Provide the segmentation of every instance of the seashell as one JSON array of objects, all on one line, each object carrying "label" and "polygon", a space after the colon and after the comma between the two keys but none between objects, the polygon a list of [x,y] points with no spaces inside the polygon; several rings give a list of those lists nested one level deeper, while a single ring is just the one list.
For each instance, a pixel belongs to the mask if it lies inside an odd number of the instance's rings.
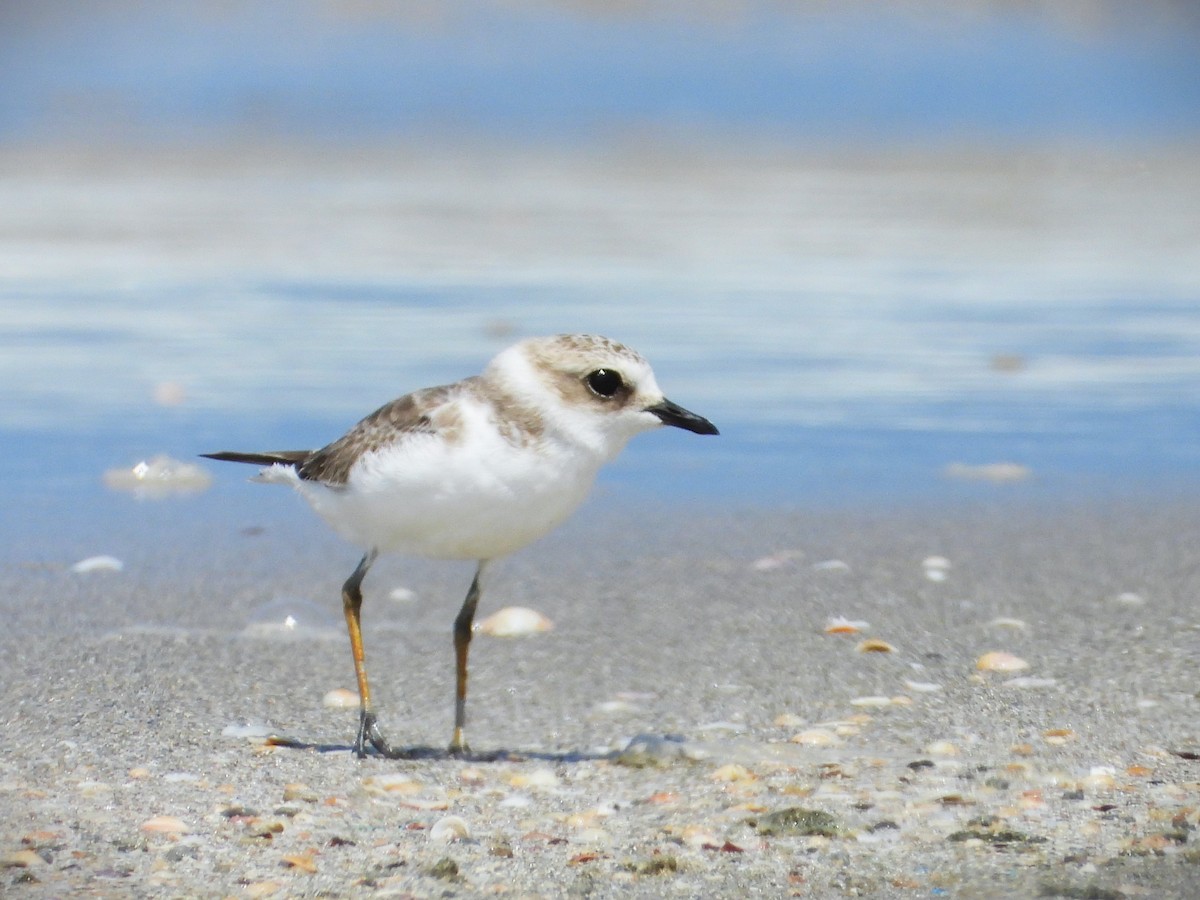
[{"label": "seashell", "polygon": [[211,487],[212,477],[202,466],[174,459],[166,455],[158,455],[148,460],[144,460],[129,468],[108,469],[103,475],[104,485],[113,490],[131,493],[136,497],[144,499],[158,499],[172,495],[183,495],[201,492]]},{"label": "seashell", "polygon": [[31,849],[23,849],[21,850],[8,852],[0,855],[0,868],[30,868],[46,865],[46,861],[38,853]]},{"label": "seashell", "polygon": [[849,702],[851,706],[860,707],[869,707],[873,708],[880,707],[885,707],[892,704],[891,698],[884,696],[864,696],[862,697],[852,698]]},{"label": "seashell", "polygon": [[465,820],[458,816],[445,816],[433,824],[428,833],[428,841],[435,843],[447,843],[470,839],[470,830]]},{"label": "seashell", "polygon": [[312,854],[290,854],[282,857],[282,863],[288,867],[309,874],[316,874],[318,870],[316,864],[315,860]]},{"label": "seashell", "polygon": [[1075,732],[1072,729],[1061,728],[1057,729],[1049,729],[1043,732],[1043,738],[1047,744],[1058,746],[1063,745],[1076,738]]},{"label": "seashell", "polygon": [[796,728],[807,724],[807,720],[800,716],[789,712],[784,712],[779,715],[773,720],[773,724],[777,727],[788,728]]},{"label": "seashell", "polygon": [[412,798],[412,799],[401,801],[401,806],[408,808],[424,811],[435,811],[448,809],[450,805],[448,801],[443,799],[421,798]]},{"label": "seashell", "polygon": [[292,802],[296,801],[314,803],[319,799],[318,794],[307,785],[302,783],[289,783],[284,785],[283,794],[283,800],[286,802]]},{"label": "seashell", "polygon": [[873,638],[864,640],[857,645],[855,649],[859,652],[866,653],[888,653],[893,652],[897,649],[889,643],[880,639]]},{"label": "seashell", "polygon": [[259,898],[271,896],[283,889],[283,884],[276,881],[265,880],[246,884],[242,891],[247,898]]},{"label": "seashell", "polygon": [[1019,808],[1023,810],[1037,809],[1043,807],[1045,804],[1043,791],[1038,789],[1029,789],[1021,792],[1018,803]]},{"label": "seashell", "polygon": [[21,843],[24,847],[33,849],[41,848],[53,851],[62,850],[64,842],[65,833],[60,831],[36,830],[27,833],[21,837]]},{"label": "seashell", "polygon": [[851,620],[841,616],[828,618],[824,627],[824,633],[829,634],[853,634],[858,633],[869,626],[869,622],[858,620]]},{"label": "seashell", "polygon": [[976,662],[976,669],[987,671],[1010,672],[1022,671],[1029,668],[1028,662],[1010,653],[999,651],[994,651],[983,654]]},{"label": "seashell", "polygon": [[523,788],[533,787],[538,788],[550,788],[557,787],[560,781],[558,777],[551,769],[541,768],[526,773],[522,772],[514,774],[508,782],[512,787]]},{"label": "seashell", "polygon": [[266,738],[273,734],[274,730],[271,726],[264,723],[242,723],[240,724],[231,724],[224,727],[221,732],[221,736],[232,738],[247,738],[251,739]]},{"label": "seashell", "polygon": [[156,816],[144,822],[139,826],[141,831],[149,833],[173,833],[177,834],[188,833],[190,829],[181,819],[173,816]]},{"label": "seashell", "polygon": [[1115,771],[1109,767],[1101,766],[1092,768],[1089,773],[1082,781],[1084,788],[1091,790],[1111,790],[1116,786]]},{"label": "seashell", "polygon": [[337,688],[329,691],[322,697],[322,705],[327,708],[339,709],[358,708],[360,704],[360,698],[357,692],[342,688]]},{"label": "seashell", "polygon": [[479,632],[495,637],[515,637],[547,632],[554,628],[552,621],[541,613],[525,607],[506,607],[479,622],[475,627]]},{"label": "seashell", "polygon": [[799,551],[788,550],[790,551],[784,551],[759,558],[752,562],[750,568],[754,571],[771,571],[784,567],[802,555]]},{"label": "seashell", "polygon": [[933,742],[925,747],[925,752],[931,755],[948,756],[955,756],[959,755],[959,748],[953,743],[946,740],[939,740]]},{"label": "seashell", "polygon": [[70,567],[70,571],[78,574],[102,571],[112,571],[119,572],[124,569],[124,562],[110,555],[97,555],[80,560]]},{"label": "seashell", "polygon": [[596,848],[611,846],[613,839],[611,835],[604,829],[597,827],[582,828],[575,836],[574,843]]},{"label": "seashell", "polygon": [[419,794],[425,787],[422,783],[413,779],[407,773],[396,773],[386,773],[369,777],[363,780],[363,786],[369,790],[406,795]]},{"label": "seashell", "polygon": [[722,846],[723,840],[705,827],[698,825],[689,825],[684,827],[680,837],[684,845],[696,849],[701,849],[707,846]]},{"label": "seashell", "polygon": [[1004,687],[1023,689],[1030,689],[1050,687],[1057,684],[1056,679],[1044,677],[1020,676],[1003,682]]},{"label": "seashell", "polygon": [[757,776],[745,767],[738,764],[727,764],[719,768],[709,775],[710,780],[721,782],[728,782],[751,781],[757,780]]},{"label": "seashell", "polygon": [[941,685],[929,682],[920,682],[906,679],[903,683],[908,689],[917,693],[930,693],[942,690]]},{"label": "seashell", "polygon": [[795,743],[812,746],[826,746],[841,743],[837,735],[828,729],[820,728],[815,728],[802,731],[792,736],[788,741]]},{"label": "seashell", "polygon": [[326,609],[313,602],[298,597],[285,596],[256,606],[249,611],[247,623],[241,633],[243,637],[256,640],[282,640],[287,641],[315,639],[320,640],[345,639],[345,629],[340,616],[336,617]]},{"label": "seashell", "polygon": [[986,481],[994,483],[1013,483],[1028,479],[1032,473],[1029,467],[1015,463],[1005,462],[977,465],[973,465],[955,462],[946,466],[943,471],[945,477],[967,480]]},{"label": "seashell", "polygon": [[1009,628],[1024,631],[1028,629],[1028,624],[1023,620],[1015,618],[1005,617],[996,617],[987,624],[991,627],[996,627]]},{"label": "seashell", "polygon": [[951,564],[949,560],[942,556],[929,556],[924,559],[921,564],[926,578],[932,581],[941,582],[946,580]]},{"label": "seashell", "polygon": [[640,709],[637,705],[621,699],[615,699],[601,702],[592,707],[595,713],[603,715],[622,715],[636,712]]}]

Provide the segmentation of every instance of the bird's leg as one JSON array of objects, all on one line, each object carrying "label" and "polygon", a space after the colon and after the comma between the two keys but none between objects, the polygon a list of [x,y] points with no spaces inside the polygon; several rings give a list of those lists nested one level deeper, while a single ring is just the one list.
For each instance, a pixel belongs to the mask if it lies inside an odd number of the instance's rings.
[{"label": "bird's leg", "polygon": [[343,585],[342,594],[344,609],[351,645],[360,700],[360,721],[353,749],[358,758],[366,757],[367,742],[386,757],[395,755],[378,727],[371,701],[369,686],[365,667],[363,646],[360,623],[360,613],[362,602],[361,583],[378,554],[376,550],[370,550],[364,556],[354,571]]},{"label": "bird's leg", "polygon": [[465,710],[468,676],[468,652],[472,635],[473,621],[481,592],[481,581],[487,561],[481,559],[467,595],[454,623],[454,643],[456,663],[455,727],[448,751],[455,756],[468,753],[470,749],[464,738]]}]

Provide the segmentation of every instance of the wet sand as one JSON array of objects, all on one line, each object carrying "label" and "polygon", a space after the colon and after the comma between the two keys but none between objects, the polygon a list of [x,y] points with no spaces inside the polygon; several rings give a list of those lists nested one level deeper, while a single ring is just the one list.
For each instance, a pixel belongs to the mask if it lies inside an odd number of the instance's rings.
[{"label": "wet sand", "polygon": [[[244,534],[245,521],[197,524],[207,543],[164,533],[160,552],[128,555],[123,572],[71,573],[72,559],[8,557],[3,567],[0,685],[5,752],[0,763],[0,892],[10,896],[578,896],[1191,897],[1200,871],[1196,839],[1200,816],[1200,525],[1194,498],[1026,503],[996,502],[908,511],[636,511],[603,504],[499,567],[482,615],[511,604],[534,607],[555,621],[553,632],[514,640],[478,636],[473,647],[469,734],[478,759],[354,760],[349,750],[357,713],[323,705],[327,692],[354,685],[336,594],[355,553],[300,517]],[[388,559],[369,579],[364,617],[368,659],[383,725],[393,742],[440,748],[450,737],[452,670],[450,629],[470,568]],[[1028,662],[1021,671],[981,672],[976,661],[995,650]],[[858,634],[825,634],[832,616],[865,622]],[[292,612],[299,628],[254,628]],[[861,652],[864,639],[886,641],[891,652]],[[99,549],[120,554],[121,534]]]}]

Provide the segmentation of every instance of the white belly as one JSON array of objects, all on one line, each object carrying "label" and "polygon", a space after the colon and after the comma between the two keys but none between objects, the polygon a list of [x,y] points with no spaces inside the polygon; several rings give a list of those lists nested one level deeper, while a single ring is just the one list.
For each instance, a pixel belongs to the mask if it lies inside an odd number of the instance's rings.
[{"label": "white belly", "polygon": [[512,446],[498,437],[482,448],[478,442],[446,446],[436,435],[417,435],[395,447],[369,454],[352,470],[348,484],[339,488],[297,480],[296,486],[320,515],[346,539],[362,547],[443,559],[491,559],[511,553],[548,533],[574,511],[587,497],[600,463],[579,453],[578,449],[550,445],[534,450]]}]

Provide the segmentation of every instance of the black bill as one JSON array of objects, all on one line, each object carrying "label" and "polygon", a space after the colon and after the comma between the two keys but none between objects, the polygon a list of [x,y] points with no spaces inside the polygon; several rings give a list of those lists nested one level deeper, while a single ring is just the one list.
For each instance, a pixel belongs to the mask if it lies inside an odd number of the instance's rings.
[{"label": "black bill", "polygon": [[646,408],[646,411],[651,413],[658,417],[664,424],[684,429],[698,434],[709,435],[716,435],[720,432],[710,421],[664,398],[662,401]]}]

